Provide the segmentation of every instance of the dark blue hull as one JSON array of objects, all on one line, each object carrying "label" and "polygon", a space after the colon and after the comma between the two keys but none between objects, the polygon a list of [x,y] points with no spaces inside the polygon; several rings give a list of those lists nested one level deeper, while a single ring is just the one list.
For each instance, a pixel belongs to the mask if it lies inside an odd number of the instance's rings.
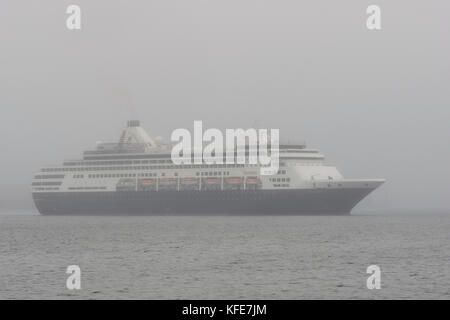
[{"label": "dark blue hull", "polygon": [[354,206],[373,190],[369,188],[360,188],[356,189],[344,188],[336,189],[335,188],[323,189],[256,190],[216,191],[162,191],[152,192],[144,191],[122,192],[81,192],[33,193],[33,198],[38,211],[45,215],[184,215],[278,215],[283,214],[288,215],[349,214]]}]

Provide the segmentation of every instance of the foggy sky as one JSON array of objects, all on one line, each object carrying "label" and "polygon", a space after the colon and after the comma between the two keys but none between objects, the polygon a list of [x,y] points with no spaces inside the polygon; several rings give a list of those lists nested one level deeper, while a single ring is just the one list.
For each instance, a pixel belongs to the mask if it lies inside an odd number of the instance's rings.
[{"label": "foggy sky", "polygon": [[[305,140],[309,147],[321,149],[328,163],[334,165],[348,178],[386,178],[387,182],[354,210],[432,211],[449,209],[450,155],[449,141],[450,101],[449,1],[373,0],[332,1],[218,0],[175,0],[118,1],[104,0],[38,1],[4,0],[0,5],[0,145],[1,151],[0,210],[18,210],[32,207],[29,185],[33,175],[41,166],[59,164],[65,159],[80,158],[82,151],[93,148],[98,140],[116,142],[127,119],[138,119],[151,136],[169,137],[175,128],[193,128],[193,120],[203,120],[204,128],[279,128],[281,140]],[[71,4],[80,5],[82,12],[82,30],[70,32],[66,27],[66,7]],[[382,12],[382,31],[369,31],[366,27],[366,7],[371,4],[380,5]]]}]

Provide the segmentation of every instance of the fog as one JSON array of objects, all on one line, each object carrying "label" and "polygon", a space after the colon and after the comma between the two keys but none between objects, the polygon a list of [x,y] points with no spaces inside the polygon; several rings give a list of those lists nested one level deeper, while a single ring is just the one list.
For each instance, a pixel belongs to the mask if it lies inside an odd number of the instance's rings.
[{"label": "fog", "polygon": [[[1,150],[0,211],[18,211],[33,208],[29,186],[33,175],[44,165],[60,164],[65,159],[80,158],[83,151],[94,148],[96,141],[117,141],[127,120],[138,119],[151,136],[162,136],[167,139],[175,128],[193,128],[193,120],[203,120],[204,128],[279,128],[281,140],[305,140],[309,147],[321,149],[328,163],[334,165],[348,178],[386,178],[387,182],[361,203],[355,210],[375,212],[449,211],[450,150],[449,146],[450,86],[449,1],[374,0],[368,1],[183,0],[109,1],[104,0],[38,1],[4,0],[0,5],[0,105],[1,109],[0,146]],[[380,5],[382,14],[382,31],[369,31],[366,27],[366,7],[371,4]],[[71,3],[81,6],[81,30],[68,30],[66,9]]]}]

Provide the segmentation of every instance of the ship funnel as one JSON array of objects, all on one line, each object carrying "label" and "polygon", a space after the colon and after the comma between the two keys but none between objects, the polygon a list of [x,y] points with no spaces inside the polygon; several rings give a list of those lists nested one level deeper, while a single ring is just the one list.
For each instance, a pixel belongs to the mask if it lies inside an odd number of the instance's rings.
[{"label": "ship funnel", "polygon": [[127,120],[127,127],[123,131],[120,141],[121,144],[143,144],[148,148],[152,148],[158,146],[155,142],[140,125],[140,122],[137,120]]}]

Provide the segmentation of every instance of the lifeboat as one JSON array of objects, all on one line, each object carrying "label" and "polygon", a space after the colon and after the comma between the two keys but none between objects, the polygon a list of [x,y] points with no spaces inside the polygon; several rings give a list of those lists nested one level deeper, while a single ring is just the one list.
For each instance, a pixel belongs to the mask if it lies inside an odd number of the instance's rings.
[{"label": "lifeboat", "polygon": [[197,184],[198,182],[198,178],[188,177],[186,178],[181,178],[180,181],[181,184],[185,184],[188,185],[193,184]]},{"label": "lifeboat", "polygon": [[156,189],[156,179],[140,179],[138,185],[138,190],[141,191],[152,191]]},{"label": "lifeboat", "polygon": [[220,183],[220,179],[218,178],[205,178],[204,181],[204,183],[209,184],[218,184]]},{"label": "lifeboat", "polygon": [[181,178],[180,181],[180,190],[198,190],[199,186],[199,179],[197,178],[191,177],[187,177],[185,178]]},{"label": "lifeboat", "polygon": [[159,183],[159,190],[177,190],[177,179],[175,178],[160,178]]},{"label": "lifeboat", "polygon": [[259,184],[260,182],[260,180],[258,178],[254,177],[247,177],[246,182],[247,185],[252,184]]},{"label": "lifeboat", "polygon": [[243,178],[239,177],[228,177],[227,179],[226,177],[224,188],[226,190],[240,190],[243,186],[242,181],[243,183]]},{"label": "lifeboat", "polygon": [[230,177],[226,179],[226,182],[229,184],[241,184],[242,182],[242,178],[240,177]]},{"label": "lifeboat", "polygon": [[161,178],[160,180],[160,184],[164,184],[168,185],[175,184],[177,183],[177,179],[175,178]]},{"label": "lifeboat", "polygon": [[154,185],[156,184],[156,180],[154,179],[141,179],[140,183],[142,184],[140,185]]},{"label": "lifeboat", "polygon": [[202,190],[220,190],[221,188],[221,182],[220,178],[214,177],[209,177],[211,178],[206,178],[202,179]]},{"label": "lifeboat", "polygon": [[246,180],[246,189],[249,190],[256,190],[261,188],[261,182],[259,178],[255,177],[247,177]]}]

